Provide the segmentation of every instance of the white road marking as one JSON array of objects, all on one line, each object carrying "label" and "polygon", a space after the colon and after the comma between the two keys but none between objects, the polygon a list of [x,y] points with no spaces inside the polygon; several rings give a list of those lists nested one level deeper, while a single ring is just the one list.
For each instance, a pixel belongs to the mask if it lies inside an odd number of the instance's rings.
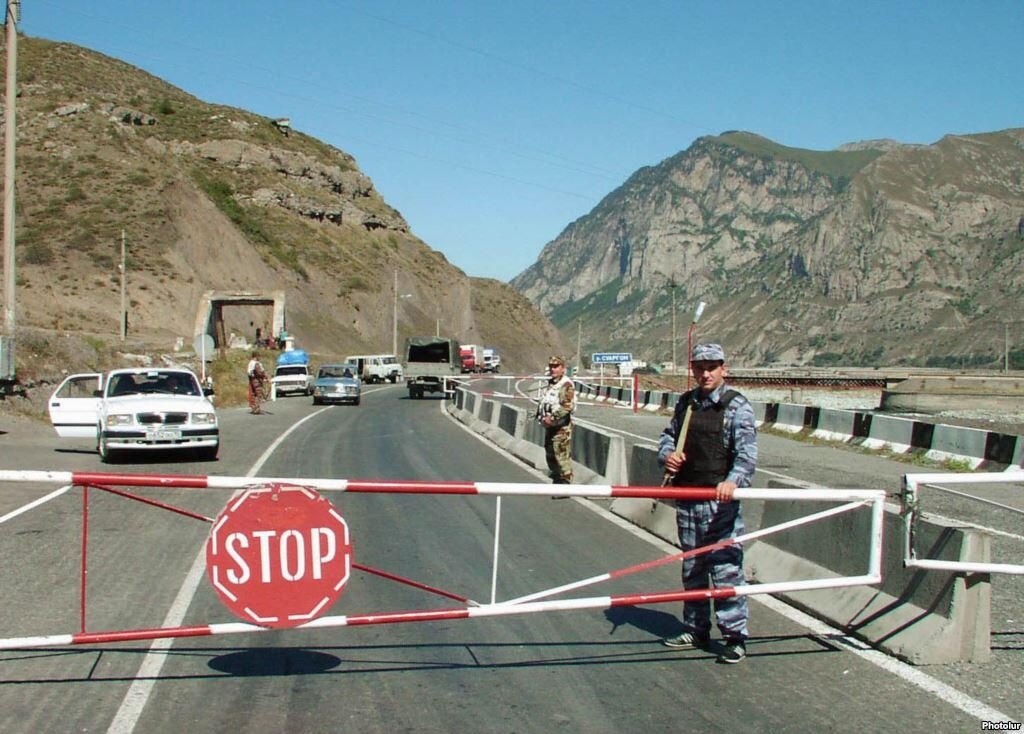
[{"label": "white road marking", "polygon": [[51,500],[62,495],[71,489],[71,485],[67,485],[6,514],[0,517],[0,524],[1,524]]},{"label": "white road marking", "polygon": [[[108,734],[132,734],[167,658],[166,651],[174,642],[173,638],[153,640],[141,664],[139,669],[108,729]],[[205,567],[205,547],[203,547],[195,559],[184,581],[161,626],[166,627],[180,626],[204,575]],[[264,452],[245,475],[249,477],[255,476],[280,444],[296,429],[305,422],[331,408],[328,406],[314,412],[295,423],[275,440]]]}]

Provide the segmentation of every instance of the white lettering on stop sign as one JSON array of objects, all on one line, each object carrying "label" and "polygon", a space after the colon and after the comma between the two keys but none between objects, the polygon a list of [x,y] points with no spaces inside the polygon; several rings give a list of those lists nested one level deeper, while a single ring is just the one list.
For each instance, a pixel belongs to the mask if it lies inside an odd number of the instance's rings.
[{"label": "white lettering on stop sign", "polygon": [[[282,578],[289,581],[303,580],[308,566],[313,580],[323,579],[324,565],[335,559],[337,543],[335,531],[327,526],[310,529],[308,542],[306,535],[296,530],[287,530],[278,537],[277,531],[257,531],[253,533],[259,553],[259,579],[261,583],[273,583],[276,572]],[[244,584],[249,580],[251,572],[247,561],[240,551],[251,548],[249,536],[241,531],[229,534],[224,542],[225,550],[237,566],[225,570],[228,581],[233,584]]]},{"label": "white lettering on stop sign", "polygon": [[351,570],[351,549],[347,524],[332,505],[310,488],[274,484],[263,488],[252,489],[228,505],[216,520],[207,545],[207,574],[219,597],[238,617],[267,626],[278,627],[294,626],[319,616],[339,597]]}]

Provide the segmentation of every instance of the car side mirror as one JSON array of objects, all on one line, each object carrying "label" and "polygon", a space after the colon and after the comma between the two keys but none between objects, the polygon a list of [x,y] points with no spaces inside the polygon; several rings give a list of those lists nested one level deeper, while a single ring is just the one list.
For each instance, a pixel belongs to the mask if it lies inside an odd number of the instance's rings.
[{"label": "car side mirror", "polygon": [[94,389],[92,392],[92,396],[96,398],[101,398],[103,394],[103,393],[102,389]]},{"label": "car side mirror", "polygon": [[202,392],[204,396],[211,396],[215,394],[215,391],[213,387],[203,387]]}]

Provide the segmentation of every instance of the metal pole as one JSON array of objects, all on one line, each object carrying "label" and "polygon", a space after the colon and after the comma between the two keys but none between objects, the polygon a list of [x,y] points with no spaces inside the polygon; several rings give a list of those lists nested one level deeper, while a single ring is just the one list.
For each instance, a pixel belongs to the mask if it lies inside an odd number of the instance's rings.
[{"label": "metal pole", "polygon": [[120,312],[121,316],[120,337],[123,343],[126,339],[127,332],[126,287],[126,241],[124,228],[121,232],[121,261],[119,266],[120,272],[120,293],[121,297]]},{"label": "metal pole", "polygon": [[672,298],[672,357],[673,371],[678,375],[677,348],[677,330],[676,307],[676,286],[673,282],[670,286]]},{"label": "metal pole", "polygon": [[1009,361],[1009,322],[1004,322],[1004,373],[1008,373]]},{"label": "metal pole", "polygon": [[581,368],[581,348],[582,326],[582,319],[578,318],[577,348],[576,357],[576,374],[578,374]]},{"label": "metal pole", "polygon": [[5,158],[4,209],[3,235],[4,239],[4,282],[5,306],[4,327],[7,335],[14,336],[16,326],[15,307],[15,165],[16,130],[17,65],[17,23],[20,18],[20,0],[7,0],[5,21],[7,50],[6,59],[5,130]]},{"label": "metal pole", "polygon": [[397,316],[398,294],[398,271],[397,268],[394,272],[393,297],[393,333],[392,354],[397,356]]}]

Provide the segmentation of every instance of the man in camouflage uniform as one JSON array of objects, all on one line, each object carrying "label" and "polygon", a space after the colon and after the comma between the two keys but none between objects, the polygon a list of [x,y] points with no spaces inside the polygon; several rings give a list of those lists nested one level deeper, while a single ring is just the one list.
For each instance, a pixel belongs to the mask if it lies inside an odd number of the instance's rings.
[{"label": "man in camouflage uniform", "polygon": [[576,400],[574,383],[566,375],[566,364],[561,356],[551,356],[548,366],[550,375],[547,384],[542,391],[537,412],[537,420],[545,428],[545,452],[547,464],[554,484],[571,484],[573,476],[571,457],[571,449],[573,426],[571,418],[576,406]]},{"label": "man in camouflage uniform", "polygon": [[[677,522],[680,545],[684,551],[712,544],[744,534],[744,525],[740,503],[732,499],[736,487],[749,487],[755,471],[757,456],[755,416],[751,405],[741,394],[726,387],[727,368],[723,349],[719,344],[700,344],[693,348],[690,365],[697,387],[679,398],[672,421],[660,436],[658,458],[677,487],[716,487],[716,500],[694,501],[677,500]],[[682,579],[686,590],[745,585],[742,544],[735,544],[683,560]],[[716,622],[724,640],[724,648],[717,658],[719,663],[736,663],[742,661],[746,654],[745,641],[748,636],[748,605],[745,595],[714,600]],[[683,602],[684,631],[663,641],[665,645],[675,648],[707,648],[711,632],[710,599]],[[688,411],[692,412],[679,454],[677,450],[678,437]]]}]

